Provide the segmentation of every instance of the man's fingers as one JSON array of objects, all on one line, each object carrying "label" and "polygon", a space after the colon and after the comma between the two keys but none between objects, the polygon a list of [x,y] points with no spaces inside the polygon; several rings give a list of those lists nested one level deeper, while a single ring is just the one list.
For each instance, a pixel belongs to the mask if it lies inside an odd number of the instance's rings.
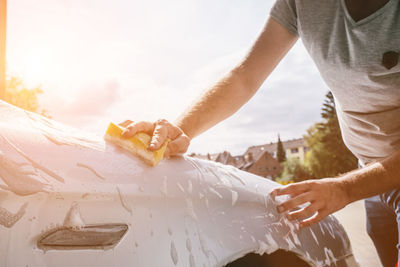
[{"label": "man's fingers", "polygon": [[325,218],[325,217],[329,215],[329,214],[330,213],[325,210],[319,210],[318,212],[314,214],[315,215],[311,217],[306,219],[301,222],[300,222],[299,226],[302,227],[307,227],[319,222]]},{"label": "man's fingers", "polygon": [[159,126],[163,126],[168,130],[167,133],[167,137],[172,140],[176,139],[178,137],[183,134],[183,131],[178,127],[172,124],[166,120],[165,119],[161,119],[156,121],[156,126],[161,125]]},{"label": "man's fingers", "polygon": [[[164,143],[167,138],[171,139],[173,141],[178,138],[183,134],[182,130],[180,128],[173,125],[165,119],[161,119],[156,122],[153,134],[151,143],[149,149],[152,150],[156,150],[160,148]],[[170,150],[172,156],[175,152]]]},{"label": "man's fingers", "polygon": [[168,145],[166,150],[164,153],[164,157],[167,157],[178,154],[185,153],[190,143],[189,137],[185,135],[181,129],[164,119],[155,121],[155,123],[145,121],[137,122],[132,122],[131,120],[127,120],[119,124],[120,126],[126,128],[122,134],[123,137],[128,138],[133,136],[139,132],[144,132],[152,136],[148,149],[152,151],[157,150],[164,144],[167,139],[171,140]]},{"label": "man's fingers", "polygon": [[152,137],[152,139],[149,148],[151,150],[156,150],[160,148],[165,141],[168,135],[168,129],[166,125],[162,124],[156,124]]},{"label": "man's fingers", "polygon": [[[344,207],[349,201],[347,193],[344,189],[343,182],[340,180],[332,178],[324,178],[326,179],[314,180],[310,180],[272,190],[270,194],[273,197],[279,195],[290,195],[292,198],[277,206],[278,211],[281,212],[290,211],[286,215],[289,220],[300,220],[300,227],[305,227],[317,223],[322,220],[328,215]],[[296,206],[298,207],[307,202],[311,203],[302,209],[295,210]]]},{"label": "man's fingers", "polygon": [[183,135],[184,135],[183,131],[179,128],[175,126],[174,126],[171,124],[169,124],[168,127],[168,138],[171,138],[169,139],[174,140]]},{"label": "man's fingers", "polygon": [[168,145],[164,153],[164,158],[168,158],[175,155],[182,154],[186,152],[188,147],[190,143],[190,139],[185,135],[183,135],[168,143]]},{"label": "man's fingers", "polygon": [[142,122],[135,122],[131,124],[127,127],[126,128],[122,134],[122,136],[126,138],[131,137],[137,133],[140,132],[144,132],[150,135],[153,133],[154,128],[154,124],[150,122],[144,121],[140,121]]},{"label": "man's fingers", "polygon": [[163,157],[165,158],[169,158],[170,156],[170,148],[169,150],[168,145],[164,153]]},{"label": "man's fingers", "polygon": [[307,206],[301,209],[291,212],[287,215],[287,218],[290,220],[303,220],[309,218],[315,214],[320,207],[319,206],[317,203],[312,203]]},{"label": "man's fingers", "polygon": [[177,138],[176,139],[169,142],[168,147],[169,151],[169,155],[173,155],[182,154],[186,152],[188,147],[190,143],[190,139],[185,135],[183,134]]},{"label": "man's fingers", "polygon": [[125,120],[125,121],[118,124],[120,126],[124,127],[125,128],[129,125],[133,123],[133,121],[129,120]]},{"label": "man's fingers", "polygon": [[275,196],[286,195],[291,195],[292,197],[300,194],[309,190],[309,186],[307,183],[299,182],[301,183],[296,183],[288,185],[283,187],[275,188],[275,189],[271,191],[270,195],[274,198]]},{"label": "man's fingers", "polygon": [[279,213],[283,213],[283,212],[292,210],[295,208],[299,207],[299,206],[308,202],[311,202],[312,198],[311,193],[307,192],[302,194],[301,194],[284,202],[277,206],[277,209]]}]

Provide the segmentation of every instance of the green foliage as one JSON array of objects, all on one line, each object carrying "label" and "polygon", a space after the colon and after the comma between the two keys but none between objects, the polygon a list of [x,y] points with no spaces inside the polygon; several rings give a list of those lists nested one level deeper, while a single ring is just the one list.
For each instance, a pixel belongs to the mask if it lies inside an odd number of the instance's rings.
[{"label": "green foliage", "polygon": [[313,177],[309,169],[303,164],[302,164],[298,158],[288,158],[283,164],[283,171],[281,175],[281,179],[290,180],[296,182],[297,182],[309,179]]},{"label": "green foliage", "polygon": [[7,79],[6,84],[5,101],[11,104],[32,112],[35,112],[47,116],[46,111],[40,108],[38,99],[38,95],[43,93],[41,86],[39,86],[32,88],[27,88],[22,79],[16,76],[8,76]]},{"label": "green foliage", "polygon": [[321,115],[324,121],[316,124],[309,128],[305,137],[307,145],[310,149],[306,155],[305,164],[316,178],[333,177],[351,170],[357,168],[357,159],[347,148],[343,142],[337,117],[333,95],[330,91],[326,96],[323,106]]},{"label": "green foliage", "polygon": [[278,134],[277,150],[277,156],[276,154],[277,161],[281,163],[285,161],[286,157],[286,155],[285,151],[283,147],[283,145],[280,139],[280,137]]}]

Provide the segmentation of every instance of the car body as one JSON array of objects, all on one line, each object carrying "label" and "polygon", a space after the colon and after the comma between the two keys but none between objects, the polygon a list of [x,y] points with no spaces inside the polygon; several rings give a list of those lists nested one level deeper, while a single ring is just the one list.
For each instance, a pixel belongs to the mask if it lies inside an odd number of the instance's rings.
[{"label": "car body", "polygon": [[102,137],[95,136],[1,102],[0,107],[0,238],[0,266],[8,267],[21,266],[166,266],[223,266],[250,253],[269,255],[275,251],[282,251],[293,254],[310,266],[358,266],[353,256],[348,238],[341,224],[332,216],[309,228],[300,229],[276,212],[276,200],[271,199],[268,193],[279,184],[229,166],[184,156],[164,160],[155,167],[150,167],[131,154],[105,142]]}]

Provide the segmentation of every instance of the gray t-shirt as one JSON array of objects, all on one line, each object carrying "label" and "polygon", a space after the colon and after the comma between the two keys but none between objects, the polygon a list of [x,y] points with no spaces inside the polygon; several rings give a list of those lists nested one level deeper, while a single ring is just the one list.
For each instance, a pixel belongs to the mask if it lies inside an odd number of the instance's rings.
[{"label": "gray t-shirt", "polygon": [[353,153],[361,160],[366,163],[388,157],[400,148],[400,64],[389,69],[382,64],[383,54],[389,51],[400,52],[400,1],[392,0],[371,15],[357,22],[353,20],[347,10],[344,0],[277,0],[271,11],[271,16],[290,32],[300,37],[305,47],[317,66],[323,78],[335,97],[337,112],[344,142]]}]

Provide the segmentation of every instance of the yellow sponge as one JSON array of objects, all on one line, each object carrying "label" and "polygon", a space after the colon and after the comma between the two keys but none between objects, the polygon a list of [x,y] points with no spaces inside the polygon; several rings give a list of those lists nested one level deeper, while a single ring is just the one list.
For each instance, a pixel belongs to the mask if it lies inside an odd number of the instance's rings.
[{"label": "yellow sponge", "polygon": [[145,133],[140,132],[129,138],[123,138],[122,136],[123,128],[113,123],[110,123],[104,137],[105,141],[110,141],[118,146],[127,150],[138,156],[148,164],[154,166],[162,159],[167,146],[170,140],[168,140],[164,143],[162,147],[155,151],[151,151],[147,149],[149,145],[152,137]]}]

